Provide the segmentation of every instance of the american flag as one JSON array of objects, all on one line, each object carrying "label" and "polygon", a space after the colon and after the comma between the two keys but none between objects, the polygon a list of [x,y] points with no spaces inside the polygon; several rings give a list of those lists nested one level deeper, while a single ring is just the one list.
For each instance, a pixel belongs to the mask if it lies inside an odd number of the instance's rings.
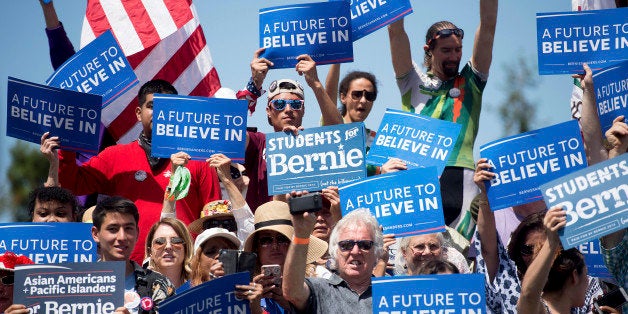
[{"label": "american flag", "polygon": [[140,84],[102,109],[102,120],[110,134],[119,143],[126,143],[136,139],[141,130],[141,126],[137,120],[135,113],[137,105],[137,94],[141,85],[147,81],[158,78],[171,82],[181,95],[212,96],[220,87],[220,81],[196,13],[192,0],[88,0],[81,36],[81,48],[110,28],[139,78]]}]

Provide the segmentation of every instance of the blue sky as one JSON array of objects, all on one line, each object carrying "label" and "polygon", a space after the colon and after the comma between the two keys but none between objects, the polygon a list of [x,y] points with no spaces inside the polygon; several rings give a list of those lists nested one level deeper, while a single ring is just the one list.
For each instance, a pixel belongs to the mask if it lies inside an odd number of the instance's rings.
[{"label": "blue sky", "polygon": [[[0,35],[2,62],[0,66],[0,111],[3,117],[0,121],[0,178],[4,182],[11,161],[7,150],[16,140],[6,137],[6,95],[7,77],[11,76],[43,84],[52,71],[49,58],[47,41],[44,30],[45,25],[39,2],[35,0],[9,1],[0,12],[3,31]],[[214,0],[195,1],[195,3],[213,59],[223,86],[236,90],[243,88],[250,75],[249,65],[254,51],[258,46],[258,10],[263,7],[315,1],[237,0],[222,1]],[[484,93],[484,104],[476,146],[476,153],[480,145],[501,138],[503,125],[495,109],[504,99],[504,68],[517,61],[520,54],[536,64],[536,30],[535,13],[570,11],[571,2],[566,0],[558,1],[501,1],[493,53],[493,62],[488,83]],[[382,29],[354,43],[354,62],[341,65],[341,76],[352,69],[373,72],[379,81],[379,94],[372,111],[366,122],[367,127],[376,129],[386,108],[400,108],[400,97],[390,59],[387,31]],[[423,57],[421,43],[427,29],[433,22],[448,19],[467,32],[463,44],[463,63],[469,59],[473,43],[473,35],[479,21],[479,0],[449,0],[445,1],[411,1],[415,11],[406,20],[405,25],[412,44],[413,59],[419,64]],[[569,76],[542,76],[534,75],[528,79],[539,82],[539,87],[529,98],[538,102],[538,119],[534,127],[541,127],[565,121],[570,118],[569,101],[571,90],[571,80]],[[74,0],[56,0],[55,5],[60,19],[64,24],[70,39],[78,49],[86,1]],[[320,114],[316,104],[307,100],[315,98],[310,90],[306,90],[306,112],[303,124],[305,128],[318,126]],[[262,131],[267,132],[271,130],[265,118],[263,103],[266,98],[262,96],[262,104],[248,122],[248,126],[256,126]],[[270,70],[265,86],[274,79],[286,77],[296,78],[305,85],[304,78],[297,78],[297,73],[291,69]],[[319,78],[324,82],[328,66],[320,66],[318,70]],[[7,193],[8,186],[2,185],[0,192]]]}]

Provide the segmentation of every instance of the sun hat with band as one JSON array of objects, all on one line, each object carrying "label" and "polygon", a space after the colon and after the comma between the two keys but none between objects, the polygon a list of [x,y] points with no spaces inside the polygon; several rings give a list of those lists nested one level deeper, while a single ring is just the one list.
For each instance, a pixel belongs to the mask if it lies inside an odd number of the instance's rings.
[{"label": "sun hat with band", "polygon": [[[255,231],[249,235],[245,242],[244,250],[249,252],[253,251],[254,240],[258,232],[265,230],[275,231],[285,236],[292,241],[294,234],[289,206],[286,202],[278,201],[270,201],[259,206],[255,212],[254,223],[255,221]],[[307,254],[306,263],[311,263],[316,261],[326,253],[328,246],[326,242],[310,235],[310,241]]]},{"label": "sun hat with band", "polygon": [[280,79],[272,82],[269,87],[268,99],[270,100],[277,95],[281,93],[290,93],[294,94],[298,96],[302,99],[304,99],[304,90],[302,86],[297,81],[289,79]]},{"label": "sun hat with band", "polygon": [[190,232],[198,234],[204,231],[203,225],[206,221],[215,218],[225,217],[229,217],[234,218],[232,211],[232,206],[230,200],[217,200],[209,203],[204,206],[201,212],[200,218],[196,220],[189,224],[188,228]]}]

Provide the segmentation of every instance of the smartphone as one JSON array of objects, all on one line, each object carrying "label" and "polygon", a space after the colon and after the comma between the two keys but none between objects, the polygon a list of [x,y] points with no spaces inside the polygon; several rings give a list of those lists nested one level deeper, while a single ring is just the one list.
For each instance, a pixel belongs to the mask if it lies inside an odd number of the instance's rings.
[{"label": "smartphone", "polygon": [[276,264],[271,264],[269,265],[262,265],[261,268],[262,272],[265,277],[273,277],[273,283],[278,286],[281,285],[281,266]]},{"label": "smartphone", "polygon": [[605,313],[598,307],[603,306],[608,306],[614,308],[618,308],[628,301],[628,296],[623,288],[619,286],[619,288],[611,291],[603,295],[596,301],[594,303],[595,308],[598,313]]},{"label": "smartphone", "polygon": [[252,252],[247,252],[238,250],[222,249],[221,248],[218,260],[223,263],[223,269],[226,275],[235,273],[239,272],[248,271],[250,275],[252,280],[255,269],[256,262],[257,258],[257,254]]},{"label": "smartphone", "polygon": [[305,212],[316,212],[322,210],[322,195],[319,191],[314,193],[309,193],[299,197],[293,197],[289,199],[289,206],[291,214],[301,214]]}]

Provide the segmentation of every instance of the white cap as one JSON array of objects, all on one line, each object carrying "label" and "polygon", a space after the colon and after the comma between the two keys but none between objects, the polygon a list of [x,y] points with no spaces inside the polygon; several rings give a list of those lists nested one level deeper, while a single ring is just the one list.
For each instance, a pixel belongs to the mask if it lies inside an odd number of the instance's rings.
[{"label": "white cap", "polygon": [[229,232],[227,229],[217,227],[215,228],[210,228],[205,230],[199,235],[197,237],[194,244],[194,252],[208,240],[212,238],[218,237],[222,237],[230,241],[238,248],[240,247],[241,243],[237,236],[233,232]]}]

